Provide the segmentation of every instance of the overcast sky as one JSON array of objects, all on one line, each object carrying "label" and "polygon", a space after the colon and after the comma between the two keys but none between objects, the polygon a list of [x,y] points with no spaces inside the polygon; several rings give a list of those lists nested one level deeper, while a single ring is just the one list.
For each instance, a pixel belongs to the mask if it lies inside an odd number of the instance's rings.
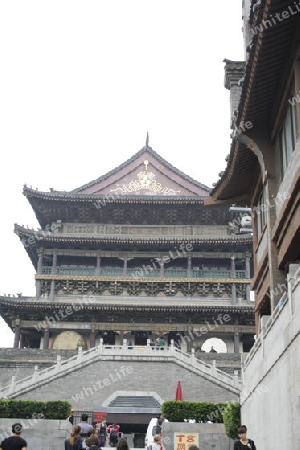
[{"label": "overcast sky", "polygon": [[[184,0],[154,0],[22,1],[0,3],[0,56],[1,62],[0,107],[1,123],[0,144],[2,158],[1,171],[1,274],[0,293],[31,295],[35,294],[34,269],[19,239],[13,232],[14,223],[35,228],[39,226],[31,207],[22,193],[24,183],[40,190],[71,190],[101,176],[125,161],[142,148],[149,131],[149,145],[167,161],[193,178],[210,187],[218,178],[218,173],[225,168],[225,156],[229,153],[230,137],[229,93],[224,87],[224,58],[235,60],[244,59],[242,31],[242,0],[216,1]],[[0,346],[12,346],[12,333],[1,318],[0,325]]]}]

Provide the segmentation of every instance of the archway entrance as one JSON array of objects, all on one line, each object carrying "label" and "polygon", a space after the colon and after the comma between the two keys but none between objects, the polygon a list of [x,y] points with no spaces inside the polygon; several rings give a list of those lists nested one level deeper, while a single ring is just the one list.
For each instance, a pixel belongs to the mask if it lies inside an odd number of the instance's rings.
[{"label": "archway entrance", "polygon": [[106,345],[115,345],[115,333],[116,332],[108,330],[110,331],[104,331],[102,332],[103,344]]},{"label": "archway entrance", "polygon": [[219,338],[208,338],[203,344],[201,348],[201,350],[207,352],[226,353],[228,352],[226,343],[221,339]]},{"label": "archway entrance", "polygon": [[114,423],[120,425],[120,430],[126,438],[131,448],[145,448],[145,439],[148,426],[151,420],[161,414],[160,405],[156,394],[150,395],[144,392],[120,391],[115,393],[105,402],[106,406],[95,407],[92,413],[92,420],[95,424],[101,422],[102,418],[106,418],[106,423],[109,425]]},{"label": "archway entrance", "polygon": [[175,341],[174,342],[174,345],[178,348],[180,348],[181,337],[181,333],[179,332],[169,332],[168,337],[168,343],[169,347],[171,344],[171,340]]},{"label": "archway entrance", "polygon": [[146,346],[147,344],[148,335],[147,332],[135,332],[135,345]]}]

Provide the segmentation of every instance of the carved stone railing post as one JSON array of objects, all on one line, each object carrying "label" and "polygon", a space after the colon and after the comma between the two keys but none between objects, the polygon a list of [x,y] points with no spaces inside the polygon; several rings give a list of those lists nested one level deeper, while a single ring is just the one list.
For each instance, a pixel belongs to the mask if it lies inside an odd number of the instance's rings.
[{"label": "carved stone railing post", "polygon": [[192,366],[194,366],[196,362],[195,350],[193,347],[191,350],[191,362]]},{"label": "carved stone railing post", "polygon": [[212,360],[212,375],[214,375],[215,377],[216,373],[216,360]]},{"label": "carved stone railing post", "polygon": [[57,355],[56,368],[56,369],[57,374],[60,370],[61,368],[61,355]]},{"label": "carved stone railing post", "polygon": [[36,382],[36,381],[38,377],[38,366],[36,366],[38,365],[34,366],[34,371],[32,377],[32,381],[35,382]]},{"label": "carved stone railing post", "polygon": [[103,352],[103,338],[100,338],[100,340],[98,348],[98,351],[101,355]]},{"label": "carved stone railing post", "polygon": [[237,370],[234,370],[234,386],[238,388],[239,387],[238,372]]},{"label": "carved stone railing post", "polygon": [[12,376],[11,383],[11,392],[14,393],[16,389],[16,376]]},{"label": "carved stone railing post", "polygon": [[78,347],[78,350],[77,361],[80,362],[82,361],[82,347]]}]

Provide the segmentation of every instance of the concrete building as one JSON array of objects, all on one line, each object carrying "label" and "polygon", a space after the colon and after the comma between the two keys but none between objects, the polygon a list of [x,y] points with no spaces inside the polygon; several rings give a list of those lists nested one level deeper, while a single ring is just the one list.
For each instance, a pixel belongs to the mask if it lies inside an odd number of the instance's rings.
[{"label": "concrete building", "polygon": [[[300,3],[281,0],[244,2],[245,38],[247,45],[247,56],[244,72],[237,84],[234,78],[236,66],[240,67],[240,62],[225,61],[225,74],[237,86],[232,93],[234,105],[232,109],[232,143],[226,169],[211,193],[212,198],[210,203],[223,204],[227,203],[252,208],[254,271],[252,287],[255,293],[256,342],[243,364],[244,387],[241,396],[242,420],[249,427],[249,436],[254,438],[258,448],[291,449],[300,447],[299,419],[300,415],[300,341],[299,337],[300,323],[299,317],[300,247],[300,209],[299,205],[300,167],[300,142],[299,138],[300,118]],[[240,99],[235,93],[239,87]],[[226,88],[232,88],[227,82]]]}]

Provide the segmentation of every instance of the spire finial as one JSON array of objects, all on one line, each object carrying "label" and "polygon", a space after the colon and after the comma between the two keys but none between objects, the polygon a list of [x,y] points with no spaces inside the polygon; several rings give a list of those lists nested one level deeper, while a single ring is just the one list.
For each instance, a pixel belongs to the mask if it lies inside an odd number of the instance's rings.
[{"label": "spire finial", "polygon": [[146,147],[148,147],[149,141],[149,134],[147,131],[146,142]]}]

